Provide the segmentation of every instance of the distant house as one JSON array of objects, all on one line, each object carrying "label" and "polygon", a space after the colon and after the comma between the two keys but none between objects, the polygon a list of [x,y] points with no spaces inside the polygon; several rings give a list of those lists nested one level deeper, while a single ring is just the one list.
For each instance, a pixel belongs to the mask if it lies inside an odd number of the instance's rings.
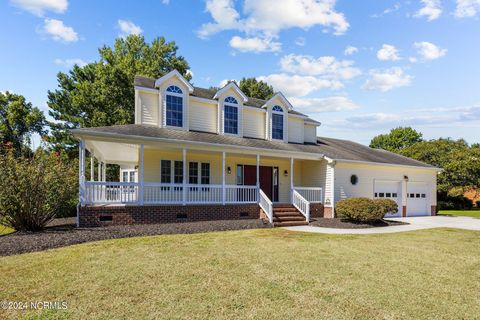
[{"label": "distant house", "polygon": [[[83,226],[118,224],[233,219],[263,218],[277,225],[307,224],[311,216],[334,217],[335,202],[350,197],[389,198],[397,201],[400,209],[396,216],[430,215],[436,211],[436,177],[438,169],[424,163],[392,153],[367,147],[353,142],[316,136],[320,123],[297,111],[280,91],[267,101],[248,97],[232,82],[217,91],[194,87],[175,70],[158,79],[135,77],[135,124],[77,129],[71,131],[80,142],[80,189],[79,224]],[[119,182],[105,181],[105,168],[108,163],[120,165]],[[91,172],[85,172],[85,159],[86,149],[92,157]],[[98,169],[95,175],[93,157],[98,161]]]}]

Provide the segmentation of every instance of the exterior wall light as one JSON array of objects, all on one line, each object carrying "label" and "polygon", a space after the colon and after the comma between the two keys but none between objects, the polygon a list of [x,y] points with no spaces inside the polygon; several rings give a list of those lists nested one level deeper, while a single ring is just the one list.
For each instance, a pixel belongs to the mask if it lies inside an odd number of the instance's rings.
[{"label": "exterior wall light", "polygon": [[409,178],[407,175],[403,175],[405,176],[403,177],[406,182],[408,182]]},{"label": "exterior wall light", "polygon": [[288,171],[286,170],[284,170],[284,176],[287,177],[288,175]]},{"label": "exterior wall light", "polygon": [[231,167],[229,167],[231,166],[227,167],[227,173],[230,174],[231,174]]}]

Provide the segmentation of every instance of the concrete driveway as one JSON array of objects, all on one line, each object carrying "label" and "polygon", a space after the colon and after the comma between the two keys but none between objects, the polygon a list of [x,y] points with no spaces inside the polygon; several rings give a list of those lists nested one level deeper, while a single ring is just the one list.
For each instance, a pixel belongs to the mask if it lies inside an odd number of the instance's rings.
[{"label": "concrete driveway", "polygon": [[424,217],[391,218],[387,219],[389,220],[400,221],[410,223],[407,225],[392,226],[360,229],[346,229],[326,228],[311,226],[304,226],[286,227],[287,230],[318,233],[331,234],[373,234],[390,233],[437,228],[455,228],[469,230],[475,230],[480,231],[480,219],[468,217],[448,216],[428,216]]}]

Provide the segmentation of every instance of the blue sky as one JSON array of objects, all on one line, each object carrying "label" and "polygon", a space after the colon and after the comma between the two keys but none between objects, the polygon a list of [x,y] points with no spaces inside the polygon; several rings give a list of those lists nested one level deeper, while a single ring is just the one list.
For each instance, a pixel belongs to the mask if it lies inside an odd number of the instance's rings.
[{"label": "blue sky", "polygon": [[11,0],[0,3],[0,91],[12,91],[23,95],[35,105],[46,111],[47,90],[56,89],[56,72],[69,70],[73,63],[85,63],[98,59],[97,47],[113,44],[116,37],[131,33],[141,33],[149,41],[158,36],[176,41],[180,52],[190,63],[194,84],[198,86],[217,86],[225,80],[251,76],[265,80],[287,96],[296,109],[322,122],[317,134],[368,143],[373,136],[397,126],[409,125],[422,132],[427,139],[441,137],[464,138],[469,142],[480,142],[480,61],[480,0],[347,1],[343,0],[249,0],[241,1],[219,0],[195,1],[175,0],[125,1]]}]

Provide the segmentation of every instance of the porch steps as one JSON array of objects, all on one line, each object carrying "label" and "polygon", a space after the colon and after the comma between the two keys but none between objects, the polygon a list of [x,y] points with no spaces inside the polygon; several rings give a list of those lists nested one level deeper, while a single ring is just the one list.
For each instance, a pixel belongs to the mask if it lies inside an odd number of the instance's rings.
[{"label": "porch steps", "polygon": [[305,225],[309,225],[305,218],[293,205],[289,204],[274,204],[273,209],[273,223],[275,227],[298,226]]}]

